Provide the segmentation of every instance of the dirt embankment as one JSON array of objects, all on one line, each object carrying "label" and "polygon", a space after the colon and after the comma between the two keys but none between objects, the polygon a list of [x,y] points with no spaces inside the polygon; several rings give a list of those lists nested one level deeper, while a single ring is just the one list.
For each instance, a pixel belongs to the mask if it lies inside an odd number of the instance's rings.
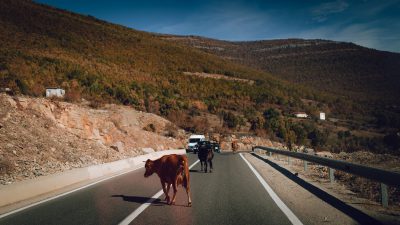
[{"label": "dirt embankment", "polygon": [[14,97],[0,94],[0,184],[6,184],[75,168],[113,161],[142,154],[151,148],[155,150],[183,148],[185,144],[185,136],[183,131],[178,129],[168,121],[153,114],[136,111],[129,107],[109,105],[102,109],[92,109],[82,104],[80,105],[40,98]]}]

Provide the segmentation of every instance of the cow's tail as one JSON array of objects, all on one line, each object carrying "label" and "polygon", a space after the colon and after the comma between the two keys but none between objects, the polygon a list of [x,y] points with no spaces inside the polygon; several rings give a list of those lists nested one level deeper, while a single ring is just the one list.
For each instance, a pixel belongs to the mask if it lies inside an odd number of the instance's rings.
[{"label": "cow's tail", "polygon": [[186,188],[188,188],[189,180],[190,179],[189,174],[188,161],[186,156],[184,156],[181,158],[179,172],[181,173],[182,179],[182,185]]}]

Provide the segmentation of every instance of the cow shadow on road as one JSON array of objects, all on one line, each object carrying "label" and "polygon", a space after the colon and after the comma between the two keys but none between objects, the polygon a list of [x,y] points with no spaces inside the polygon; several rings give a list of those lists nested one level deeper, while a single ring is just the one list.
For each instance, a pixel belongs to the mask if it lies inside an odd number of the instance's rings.
[{"label": "cow shadow on road", "polygon": [[[170,205],[158,198],[152,198],[148,197],[136,196],[116,195],[112,195],[111,197],[116,198],[122,198],[123,201],[139,203],[142,204],[147,203],[151,203],[152,206],[163,206],[165,205],[170,206]],[[176,204],[172,205],[173,206],[187,207],[187,205],[174,203]]]},{"label": "cow shadow on road", "polygon": [[117,195],[113,195],[110,197],[117,198],[122,198],[123,201],[131,202],[135,202],[138,203],[143,204],[147,202],[151,202],[151,205],[158,206],[168,205],[165,203],[167,202],[162,202],[161,199],[157,199],[149,197],[135,196]]},{"label": "cow shadow on road", "polygon": [[312,193],[319,198],[342,212],[355,220],[361,224],[383,224],[378,221],[370,216],[359,210],[347,204],[341,200],[333,196],[319,188],[304,180],[294,174],[290,171],[273,162],[258,155],[254,153],[250,153],[255,157],[265,162],[285,176],[305,189]]}]

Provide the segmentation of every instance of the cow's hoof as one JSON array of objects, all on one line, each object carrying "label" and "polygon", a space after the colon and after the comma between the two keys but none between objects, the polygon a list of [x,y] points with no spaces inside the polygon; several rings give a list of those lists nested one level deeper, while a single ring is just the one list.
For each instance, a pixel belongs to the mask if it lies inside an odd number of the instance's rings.
[{"label": "cow's hoof", "polygon": [[188,207],[191,207],[192,205],[192,203],[190,201],[188,204]]},{"label": "cow's hoof", "polygon": [[210,173],[212,173],[212,170],[210,170]]}]

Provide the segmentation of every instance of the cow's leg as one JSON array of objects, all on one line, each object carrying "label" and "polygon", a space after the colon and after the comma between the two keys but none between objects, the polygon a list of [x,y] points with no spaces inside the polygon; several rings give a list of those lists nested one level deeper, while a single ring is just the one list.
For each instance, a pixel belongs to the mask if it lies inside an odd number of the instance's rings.
[{"label": "cow's leg", "polygon": [[192,203],[190,195],[190,189],[189,184],[186,188],[186,190],[188,198],[188,206],[191,207]]},{"label": "cow's leg", "polygon": [[213,166],[212,164],[212,160],[209,160],[210,168],[210,174],[212,172]]},{"label": "cow's leg", "polygon": [[191,207],[192,203],[190,193],[190,177],[189,170],[186,164],[185,172],[185,176],[184,178],[186,182],[185,181],[185,186],[184,184],[187,193],[188,201],[188,207]]},{"label": "cow's leg", "polygon": [[175,200],[177,191],[177,181],[175,178],[175,181],[172,185],[174,193],[172,199],[170,203],[171,205],[174,204],[175,204]]},{"label": "cow's leg", "polygon": [[[169,195],[169,192],[171,185],[172,184],[168,183],[166,185],[166,191]],[[170,195],[166,196],[165,201],[167,201],[167,203],[169,203],[169,199],[170,201],[169,196]]]},{"label": "cow's leg", "polygon": [[[167,189],[166,191],[166,186],[167,184],[163,181],[161,181],[161,186],[162,184],[163,191],[166,197],[165,196],[165,200],[168,204],[169,202],[169,197]],[[168,188],[169,190],[169,187]]]}]

